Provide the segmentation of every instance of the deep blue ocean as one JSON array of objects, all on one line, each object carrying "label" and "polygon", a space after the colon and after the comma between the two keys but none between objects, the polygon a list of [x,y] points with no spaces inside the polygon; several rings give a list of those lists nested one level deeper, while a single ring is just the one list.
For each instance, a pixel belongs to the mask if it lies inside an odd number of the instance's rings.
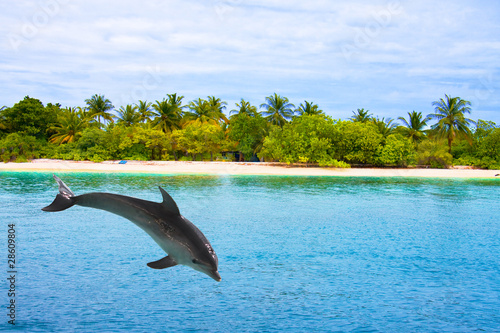
[{"label": "deep blue ocean", "polygon": [[[125,174],[59,173],[59,177],[77,194],[99,191],[117,193],[160,202],[159,184],[174,198],[182,214],[200,228],[212,244],[219,258],[220,283],[186,266],[178,266],[162,270],[152,270],[145,264],[166,256],[148,235],[128,220],[106,212],[77,206],[58,213],[41,212],[41,208],[51,203],[59,190],[50,173],[20,172],[1,172],[0,177],[0,222],[0,253],[2,273],[0,329],[28,332],[393,332],[500,332],[500,180],[267,176],[180,176]],[[8,224],[15,224],[16,246],[16,326],[8,325]]]}]

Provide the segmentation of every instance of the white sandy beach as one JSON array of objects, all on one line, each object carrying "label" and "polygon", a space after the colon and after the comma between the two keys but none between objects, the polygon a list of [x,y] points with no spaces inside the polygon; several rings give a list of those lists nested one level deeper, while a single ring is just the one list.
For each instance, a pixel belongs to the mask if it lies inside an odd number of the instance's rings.
[{"label": "white sandy beach", "polygon": [[217,175],[275,175],[308,176],[377,177],[418,177],[441,178],[496,178],[500,180],[500,176],[494,176],[500,174],[500,170],[481,170],[464,167],[456,167],[452,169],[440,169],[410,168],[406,169],[390,168],[352,168],[348,169],[305,167],[289,167],[273,163],[225,162],[191,162],[159,161],[144,162],[140,161],[129,161],[125,164],[119,164],[119,161],[108,161],[100,163],[85,161],[72,161],[40,159],[24,163],[0,163],[0,171],[39,171],[62,172],[106,172],[115,173],[119,172],[134,173],[170,174]]}]

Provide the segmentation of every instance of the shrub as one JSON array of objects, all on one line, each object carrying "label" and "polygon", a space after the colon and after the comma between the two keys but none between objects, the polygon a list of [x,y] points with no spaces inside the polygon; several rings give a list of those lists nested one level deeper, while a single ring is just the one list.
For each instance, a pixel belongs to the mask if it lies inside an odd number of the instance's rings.
[{"label": "shrub", "polygon": [[409,139],[406,138],[399,134],[394,134],[388,136],[386,140],[385,145],[379,147],[377,151],[376,163],[380,165],[403,166],[407,166],[412,163],[414,163],[416,158],[416,154],[414,146]]},{"label": "shrub", "polygon": [[448,151],[448,147],[441,141],[428,140],[423,142],[418,146],[417,151],[417,156],[418,164],[423,165],[428,165],[434,168],[446,168],[452,164],[453,157]]},{"label": "shrub", "polygon": [[31,159],[38,158],[39,156],[42,144],[33,136],[21,135],[17,133],[12,133],[5,137],[4,139],[0,140],[0,156],[3,162],[25,162]]},{"label": "shrub", "polygon": [[335,159],[332,158],[328,159],[320,160],[318,163],[320,167],[325,167],[344,168],[350,168],[351,166],[347,163],[343,161],[339,161]]},{"label": "shrub", "polygon": [[371,164],[375,162],[377,150],[382,141],[383,137],[378,131],[377,127],[371,122],[364,123],[360,122],[343,121],[339,121],[334,125],[333,138],[333,143],[334,157],[338,160],[343,160],[349,163],[354,163]]},{"label": "shrub", "polygon": [[282,128],[275,128],[265,140],[263,149],[261,153],[264,157],[269,157],[274,160],[278,160],[288,164],[300,162],[301,163],[328,163],[332,158],[332,142],[331,138],[333,130],[333,121],[320,115],[304,115],[294,119],[292,123],[287,123]]}]

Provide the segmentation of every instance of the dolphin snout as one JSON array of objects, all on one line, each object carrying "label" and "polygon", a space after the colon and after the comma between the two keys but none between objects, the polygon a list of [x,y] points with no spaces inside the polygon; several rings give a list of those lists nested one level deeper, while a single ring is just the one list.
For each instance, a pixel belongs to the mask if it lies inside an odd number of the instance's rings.
[{"label": "dolphin snout", "polygon": [[221,281],[221,277],[218,271],[213,271],[211,272],[210,272],[209,276],[213,278],[215,281],[219,282]]}]

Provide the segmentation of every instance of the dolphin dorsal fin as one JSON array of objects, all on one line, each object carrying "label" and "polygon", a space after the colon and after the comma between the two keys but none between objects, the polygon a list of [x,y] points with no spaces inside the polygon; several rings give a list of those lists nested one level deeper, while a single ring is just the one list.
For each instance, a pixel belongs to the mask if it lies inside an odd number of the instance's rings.
[{"label": "dolphin dorsal fin", "polygon": [[175,202],[172,198],[163,188],[159,186],[159,188],[163,197],[163,201],[162,204],[166,210],[167,209],[170,212],[176,215],[180,215],[179,209],[178,208]]}]

